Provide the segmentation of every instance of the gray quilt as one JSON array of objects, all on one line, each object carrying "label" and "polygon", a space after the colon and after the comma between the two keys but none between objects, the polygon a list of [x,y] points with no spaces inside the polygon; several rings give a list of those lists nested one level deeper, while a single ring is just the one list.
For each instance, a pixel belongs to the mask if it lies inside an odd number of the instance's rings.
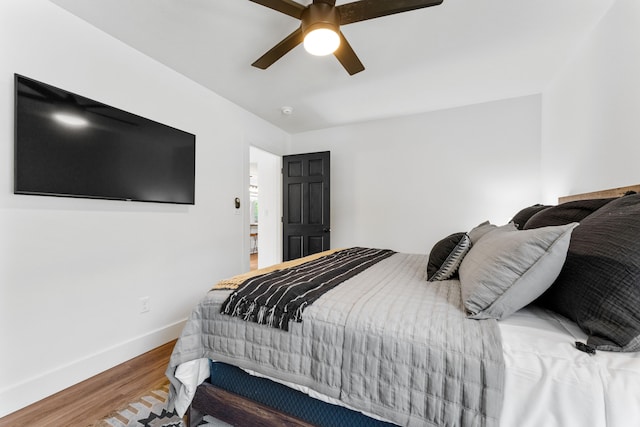
[{"label": "gray quilt", "polygon": [[299,384],[339,400],[352,407],[404,426],[498,426],[502,404],[504,371],[500,331],[495,320],[471,320],[465,318],[458,281],[429,282],[425,281],[426,255],[395,254],[331,290],[306,309],[301,323],[292,322],[287,332],[220,314],[220,306],[231,291],[210,291],[193,312],[173,352],[167,372],[172,384],[171,397],[175,396],[177,381],[173,375],[178,365],[191,360],[207,358],[225,362],[281,380]]}]

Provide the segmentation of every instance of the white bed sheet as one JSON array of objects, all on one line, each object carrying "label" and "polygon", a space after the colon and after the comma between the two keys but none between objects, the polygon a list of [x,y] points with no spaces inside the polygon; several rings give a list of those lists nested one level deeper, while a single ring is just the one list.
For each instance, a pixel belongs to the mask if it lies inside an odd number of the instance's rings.
[{"label": "white bed sheet", "polygon": [[586,342],[586,334],[578,328],[576,324],[561,316],[549,311],[535,307],[528,307],[499,322],[502,335],[505,363],[505,394],[500,426],[537,427],[623,427],[640,426],[640,353],[619,353],[599,351],[593,356],[577,350],[574,345],[575,341]]},{"label": "white bed sheet", "polygon": [[[589,355],[576,349],[574,345],[575,341],[586,342],[586,334],[579,329],[576,324],[557,314],[537,307],[527,307],[498,323],[502,334],[505,365],[505,393],[500,425],[504,427],[631,427],[640,426],[640,353],[618,353],[598,351],[596,355]],[[186,410],[196,388],[208,375],[208,360],[202,359],[182,364],[176,373],[184,387],[175,407],[181,413]],[[318,399],[335,404],[340,402],[301,386],[285,383]]]}]

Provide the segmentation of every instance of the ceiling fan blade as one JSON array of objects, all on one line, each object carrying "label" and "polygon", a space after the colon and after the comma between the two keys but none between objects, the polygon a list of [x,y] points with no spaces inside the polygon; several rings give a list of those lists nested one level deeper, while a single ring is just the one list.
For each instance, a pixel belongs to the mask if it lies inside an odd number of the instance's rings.
[{"label": "ceiling fan blade", "polygon": [[362,0],[355,2],[349,3],[337,6],[341,16],[340,24],[344,25],[389,15],[408,11],[422,8],[440,5],[444,0]]},{"label": "ceiling fan blade", "polygon": [[255,3],[259,4],[295,18],[300,19],[303,11],[305,10],[306,6],[300,4],[294,1],[290,0],[249,0]]},{"label": "ceiling fan blade", "polygon": [[266,69],[299,44],[303,42],[304,38],[301,27],[300,27],[292,33],[253,63],[252,66],[262,69]]},{"label": "ceiling fan blade", "polygon": [[334,53],[334,55],[339,61],[350,75],[353,75],[364,70],[365,68],[348,42],[341,31],[340,34],[340,45]]}]

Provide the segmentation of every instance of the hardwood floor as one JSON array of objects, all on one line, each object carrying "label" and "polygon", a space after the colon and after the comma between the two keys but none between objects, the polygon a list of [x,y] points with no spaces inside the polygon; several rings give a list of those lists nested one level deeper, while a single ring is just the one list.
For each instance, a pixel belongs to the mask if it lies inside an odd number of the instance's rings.
[{"label": "hardwood floor", "polygon": [[159,389],[167,380],[164,374],[172,351],[175,344],[175,340],[84,381],[16,412],[0,419],[0,427],[28,426],[33,427],[89,426],[151,390]]}]

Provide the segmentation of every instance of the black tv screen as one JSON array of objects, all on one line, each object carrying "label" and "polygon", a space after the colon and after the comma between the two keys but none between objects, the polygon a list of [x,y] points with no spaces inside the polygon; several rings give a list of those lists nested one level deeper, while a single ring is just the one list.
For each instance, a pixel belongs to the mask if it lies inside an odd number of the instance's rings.
[{"label": "black tv screen", "polygon": [[159,123],[20,75],[15,74],[15,170],[14,193],[21,194],[60,196],[187,204],[195,204],[195,135]]}]

